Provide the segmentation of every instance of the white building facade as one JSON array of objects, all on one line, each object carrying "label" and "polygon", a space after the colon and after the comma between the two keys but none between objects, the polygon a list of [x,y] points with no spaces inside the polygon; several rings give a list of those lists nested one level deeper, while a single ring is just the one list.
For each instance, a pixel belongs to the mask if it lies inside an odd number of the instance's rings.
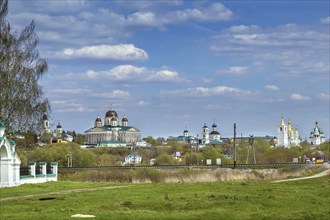
[{"label": "white building facade", "polygon": [[219,141],[220,143],[221,139],[221,136],[219,132],[217,130],[217,125],[214,123],[213,122],[212,129],[212,130],[209,135],[210,141],[210,142]]},{"label": "white building facade", "polygon": [[130,154],[125,157],[125,161],[124,164],[128,165],[132,165],[141,163],[142,161],[142,157],[138,155],[134,154]]},{"label": "white building facade", "polygon": [[206,126],[206,122],[202,128],[202,141],[201,139],[202,144],[208,144],[210,143],[209,130],[207,124]]},{"label": "white building facade", "polygon": [[91,145],[96,145],[102,142],[106,141],[111,142],[111,141],[118,142],[122,142],[126,144],[131,145],[139,141],[140,137],[140,131],[136,128],[128,125],[128,120],[126,116],[123,117],[120,125],[119,118],[117,112],[111,109],[105,114],[104,125],[101,118],[97,117],[94,124],[94,127],[84,132],[85,143]]},{"label": "white building facade", "polygon": [[293,129],[292,126],[292,124],[290,118],[288,124],[286,124],[283,117],[282,116],[280,123],[278,127],[277,134],[277,142],[276,146],[279,147],[279,146],[284,147],[290,148],[290,146],[295,145],[299,145],[301,141],[299,135],[299,133],[298,128]]},{"label": "white building facade", "polygon": [[16,144],[14,141],[8,138],[7,137],[5,133],[5,127],[4,122],[0,121],[0,188],[3,187],[7,187],[16,186],[20,184],[20,166],[21,162],[15,150]]},{"label": "white building facade", "polygon": [[210,133],[209,130],[209,129],[205,122],[204,125],[202,128],[202,134],[201,143],[202,145],[213,144],[222,144],[221,135],[218,131],[217,128],[217,126],[214,122],[212,125],[212,129]]},{"label": "white building facade", "polygon": [[315,122],[315,126],[311,132],[310,131],[310,136],[309,138],[310,144],[317,146],[325,142],[326,140],[324,133],[321,129],[318,124],[318,122]]}]

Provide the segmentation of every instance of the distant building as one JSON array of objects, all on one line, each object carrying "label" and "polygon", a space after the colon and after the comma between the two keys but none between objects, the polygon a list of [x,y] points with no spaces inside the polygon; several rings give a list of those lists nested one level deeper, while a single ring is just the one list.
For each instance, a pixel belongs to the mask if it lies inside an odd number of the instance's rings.
[{"label": "distant building", "polygon": [[217,130],[217,126],[214,122],[212,126],[212,130],[210,133],[206,122],[202,128],[202,133],[201,138],[200,140],[198,134],[197,137],[191,136],[190,137],[189,132],[186,127],[184,131],[183,130],[183,135],[176,137],[170,137],[166,140],[174,140],[181,143],[188,144],[197,144],[201,147],[209,144],[212,145],[220,144],[224,143],[222,142],[220,133]]},{"label": "distant building", "polygon": [[212,126],[212,130],[209,134],[209,130],[206,124],[206,122],[202,128],[202,135],[201,144],[207,145],[209,144],[211,145],[222,144],[221,135],[217,130],[217,126],[214,122]]},{"label": "distant building", "polygon": [[204,144],[208,144],[210,141],[209,134],[209,130],[207,125],[205,124],[207,123],[205,123],[202,129],[203,130],[202,132],[202,136],[201,143]]},{"label": "distant building", "polygon": [[198,139],[199,138],[195,137],[189,135],[189,132],[186,127],[184,131],[183,130],[183,135],[177,137],[173,137],[172,141],[173,140],[184,144],[198,144]]},{"label": "distant building", "polygon": [[316,146],[322,144],[320,143],[324,143],[326,140],[324,133],[318,125],[318,122],[315,122],[315,126],[313,130],[310,133],[310,135],[309,140],[311,144]]},{"label": "distant building", "polygon": [[220,134],[217,130],[217,125],[214,123],[213,122],[212,129],[212,130],[209,135],[211,145],[213,143],[222,143],[221,139],[221,135]]},{"label": "distant building", "polygon": [[110,110],[106,112],[104,121],[104,125],[100,117],[98,117],[96,119],[93,127],[84,132],[85,142],[90,145],[97,145],[105,141],[109,141],[120,142],[124,143],[128,145],[132,145],[139,141],[140,135],[140,131],[136,128],[128,125],[128,120],[126,116],[123,117],[120,125],[119,120],[118,113],[110,108]]},{"label": "distant building", "polygon": [[135,146],[138,147],[144,148],[151,147],[152,147],[152,145],[147,143],[147,142],[142,140],[142,141],[135,142]]},{"label": "distant building", "polygon": [[125,161],[124,164],[129,165],[137,164],[142,162],[142,157],[138,155],[134,154],[130,154],[125,157]]},{"label": "distant building", "polygon": [[70,135],[65,133],[63,130],[62,126],[59,121],[58,124],[53,132],[52,131],[51,133],[49,120],[46,114],[44,114],[43,117],[43,124],[42,135],[46,134],[50,134],[51,136],[52,142],[57,143],[61,143],[72,142],[73,140],[73,136]]},{"label": "distant building", "polygon": [[46,114],[44,114],[43,117],[43,129],[42,133],[50,133],[50,127],[49,120]]},{"label": "distant building", "polygon": [[288,124],[286,124],[283,117],[282,116],[280,123],[278,127],[277,136],[277,141],[276,146],[290,147],[292,145],[299,145],[300,143],[300,139],[299,135],[298,128],[293,129],[292,126],[292,124],[290,118]]},{"label": "distant building", "polygon": [[176,152],[172,155],[176,160],[181,161],[182,161],[182,153],[180,152]]}]

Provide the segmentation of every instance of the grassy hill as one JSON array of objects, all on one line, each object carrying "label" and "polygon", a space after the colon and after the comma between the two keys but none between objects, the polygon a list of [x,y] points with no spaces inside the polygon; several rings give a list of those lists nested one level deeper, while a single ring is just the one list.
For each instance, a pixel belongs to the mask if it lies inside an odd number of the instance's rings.
[{"label": "grassy hill", "polygon": [[[0,219],[72,219],[70,215],[79,214],[88,214],[95,215],[97,219],[291,219],[328,219],[330,214],[329,205],[329,175],[321,178],[281,183],[272,183],[268,181],[224,183],[165,183],[131,184],[90,183],[86,182],[81,183],[62,181],[42,184],[24,185],[18,187],[1,189],[0,197],[4,198],[34,194],[40,194],[32,197],[21,197],[11,200],[0,200]],[[44,195],[48,192],[57,192],[72,189],[91,189],[91,188],[99,190],[90,191],[70,192]],[[106,189],[99,188],[107,186],[122,186],[124,185],[129,187]],[[41,200],[46,198],[52,198],[49,200]]]}]

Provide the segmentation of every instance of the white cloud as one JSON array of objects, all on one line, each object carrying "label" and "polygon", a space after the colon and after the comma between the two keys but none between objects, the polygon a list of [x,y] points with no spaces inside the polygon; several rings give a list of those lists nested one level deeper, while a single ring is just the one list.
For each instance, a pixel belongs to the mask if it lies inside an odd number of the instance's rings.
[{"label": "white cloud", "polygon": [[207,109],[214,110],[228,110],[232,108],[229,104],[208,104],[204,107]]},{"label": "white cloud", "polygon": [[102,44],[104,45],[87,46],[79,49],[70,48],[66,48],[61,52],[57,53],[57,56],[61,58],[69,58],[67,57],[74,58],[79,57],[98,58],[102,59],[123,60],[147,60],[148,58],[148,54],[143,50],[134,46],[133,44],[106,45]]},{"label": "white cloud", "polygon": [[149,104],[150,103],[143,100],[139,100],[141,101],[138,101],[137,105],[141,107],[148,106]]},{"label": "white cloud", "polygon": [[323,24],[325,24],[329,25],[330,23],[330,16],[327,17],[319,19],[321,20],[319,21]]},{"label": "white cloud", "polygon": [[177,72],[169,70],[160,70],[156,72],[155,73],[150,75],[146,80],[149,81],[154,81],[152,80],[159,81],[172,81],[179,80],[179,74]]},{"label": "white cloud", "polygon": [[105,71],[106,75],[113,79],[118,80],[126,80],[130,79],[143,78],[142,74],[143,75],[146,75],[147,69],[143,67],[138,67],[131,65],[120,65],[111,69],[110,71],[106,72]]},{"label": "white cloud", "polygon": [[228,20],[232,18],[233,17],[233,13],[221,3],[214,3],[208,7],[199,9],[195,8],[182,10],[183,11],[177,11],[169,14],[173,16],[173,20],[185,21],[190,19],[198,21],[215,21]]},{"label": "white cloud", "polygon": [[318,97],[320,99],[324,100],[328,100],[329,102],[330,98],[330,95],[325,93],[320,93]]},{"label": "white cloud", "polygon": [[238,96],[247,94],[251,94],[251,91],[246,91],[236,88],[224,86],[217,86],[212,88],[198,87],[190,88],[178,90],[173,90],[161,91],[160,95],[163,97],[174,97],[178,96],[185,97],[206,97],[222,95],[233,95]]},{"label": "white cloud", "polygon": [[97,93],[90,94],[90,96],[95,97],[109,98],[114,99],[120,99],[124,98],[125,99],[130,97],[131,96],[129,92],[128,91],[118,90],[114,90],[110,92],[99,93],[95,92]]},{"label": "white cloud", "polygon": [[91,91],[90,89],[78,88],[73,88],[67,89],[64,88],[60,89],[54,89],[49,92],[53,93],[68,94],[83,94],[90,93]]},{"label": "white cloud", "polygon": [[232,26],[228,29],[230,32],[237,33],[241,33],[255,31],[259,29],[259,27],[255,25],[249,25],[251,26],[243,25],[235,25],[237,26]]},{"label": "white cloud", "polygon": [[217,71],[221,74],[228,74],[239,75],[246,74],[249,69],[249,67],[245,66],[232,66],[225,69]]},{"label": "white cloud", "polygon": [[246,42],[246,43],[248,42],[252,42],[253,40],[257,40],[258,37],[260,39],[262,35],[254,34],[234,34],[233,37],[236,41],[237,40],[241,42],[241,43]]},{"label": "white cloud", "polygon": [[165,25],[171,24],[175,24],[190,21],[202,22],[211,21],[222,21],[231,19],[233,17],[233,13],[221,3],[214,3],[207,7],[201,8],[188,8],[183,10],[171,11],[161,14],[157,14],[151,11],[139,11],[132,14],[128,15],[126,21],[128,25],[141,25],[146,26],[161,27]]},{"label": "white cloud", "polygon": [[311,26],[305,26],[293,24],[286,24],[286,25],[264,28],[253,26],[238,25],[222,31],[217,35],[213,36],[211,41],[210,50],[218,55],[231,56],[235,58],[239,55],[239,59],[248,59],[252,62],[258,61],[265,67],[277,72],[277,74],[287,78],[289,76],[297,77],[305,74],[306,75],[313,76],[309,73],[315,73],[312,80],[322,80],[329,74],[329,29],[321,25],[317,27]]},{"label": "white cloud", "polygon": [[118,81],[124,81],[145,82],[181,82],[185,80],[179,76],[179,74],[175,71],[170,70],[166,69],[155,70],[144,67],[139,67],[132,65],[119,65],[107,71],[100,71],[88,70],[85,74],[86,78],[95,79],[99,77],[106,77],[111,80]]},{"label": "white cloud", "polygon": [[57,113],[58,112],[89,112],[93,111],[92,109],[84,107],[82,104],[73,102],[73,101],[68,100],[62,101],[64,100],[57,100],[55,101],[51,101],[52,106],[53,106]]},{"label": "white cloud", "polygon": [[273,85],[266,85],[264,88],[270,91],[278,91],[281,89],[277,86]]},{"label": "white cloud", "polygon": [[134,13],[128,16],[127,18],[127,22],[128,22],[131,24],[137,25],[154,26],[158,26],[159,24],[158,19],[154,13],[149,11],[147,12],[139,12],[141,11]]},{"label": "white cloud", "polygon": [[302,94],[294,93],[293,94],[292,93],[290,97],[292,100],[301,101],[307,101],[311,98],[310,97],[301,95]]},{"label": "white cloud", "polygon": [[210,83],[214,80],[211,78],[204,78],[203,76],[202,81],[205,83]]}]

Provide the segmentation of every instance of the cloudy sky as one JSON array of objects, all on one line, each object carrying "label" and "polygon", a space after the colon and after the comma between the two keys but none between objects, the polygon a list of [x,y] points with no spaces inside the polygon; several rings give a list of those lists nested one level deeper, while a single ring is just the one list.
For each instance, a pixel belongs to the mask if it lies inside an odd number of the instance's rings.
[{"label": "cloudy sky", "polygon": [[111,1],[59,0],[47,1],[35,0],[27,1],[13,0],[9,2],[9,13],[7,19],[18,32],[34,19],[36,23],[36,32],[40,40],[38,47],[40,54],[48,60],[49,70],[41,81],[44,90],[51,103],[52,111],[51,119],[54,127],[59,121],[65,130],[73,130],[82,132],[92,127],[97,116],[103,117],[111,105],[121,117],[126,114],[130,125],[140,129],[142,138],[149,135],[156,137],[179,136],[186,127],[193,136],[199,135],[205,122],[210,128],[214,121],[223,137],[233,136],[233,124],[237,123],[237,133],[244,135],[276,135],[277,129],[281,116],[292,121],[293,125],[298,127],[302,138],[307,138],[316,120],[329,138],[329,1],[183,1],[179,0],[153,1]]}]

